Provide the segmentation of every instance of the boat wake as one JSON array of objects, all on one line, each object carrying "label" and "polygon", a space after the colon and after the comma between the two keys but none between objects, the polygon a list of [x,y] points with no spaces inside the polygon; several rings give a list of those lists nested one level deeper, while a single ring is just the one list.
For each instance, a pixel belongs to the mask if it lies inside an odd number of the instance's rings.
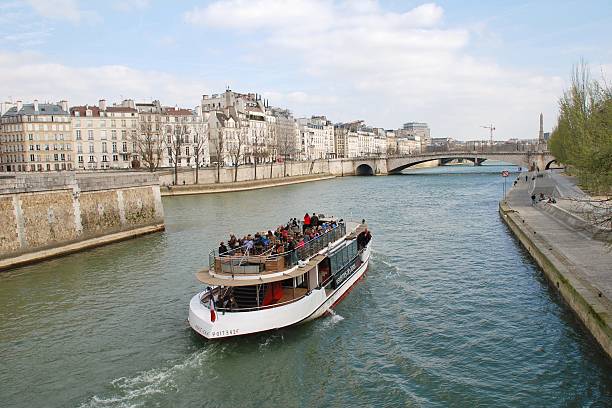
[{"label": "boat wake", "polygon": [[113,391],[114,395],[106,396],[99,396],[95,395],[88,401],[80,405],[80,408],[91,408],[114,407],[128,408],[147,406],[149,401],[157,395],[175,392],[179,389],[176,384],[176,379],[190,372],[195,368],[201,367],[210,353],[208,349],[204,349],[193,353],[183,361],[172,366],[163,368],[144,371],[133,377],[121,377],[111,381],[110,387]]},{"label": "boat wake", "polygon": [[273,342],[277,340],[284,341],[284,337],[282,333],[275,333],[267,336],[263,342],[259,343],[259,350],[262,351],[268,348]]},{"label": "boat wake", "polygon": [[374,251],[372,253],[372,259],[373,263],[381,263],[386,267],[387,271],[385,278],[394,278],[400,275],[400,271],[399,267],[390,262],[385,259],[385,255]]},{"label": "boat wake", "polygon": [[331,318],[327,321],[330,321],[332,326],[344,320],[345,318],[332,309],[329,309],[330,317]]}]

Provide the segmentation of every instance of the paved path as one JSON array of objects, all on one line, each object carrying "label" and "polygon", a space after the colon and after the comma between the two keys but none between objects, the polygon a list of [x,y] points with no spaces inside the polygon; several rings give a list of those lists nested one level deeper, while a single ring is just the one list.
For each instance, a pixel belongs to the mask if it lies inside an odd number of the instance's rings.
[{"label": "paved path", "polygon": [[[520,217],[538,234],[539,238],[544,239],[550,250],[555,256],[562,259],[564,263],[571,265],[571,269],[585,286],[593,289],[598,294],[602,294],[604,304],[608,304],[608,312],[612,311],[609,307],[612,299],[612,248],[607,247],[604,242],[593,239],[587,231],[574,228],[548,213],[544,211],[543,207],[549,204],[539,203],[535,206],[531,205],[531,199],[528,190],[530,183],[526,183],[523,173],[515,187],[511,189],[507,197],[507,203],[514,210],[518,212]],[[551,178],[558,183],[562,190],[579,194],[583,194],[571,181],[558,174]]]}]

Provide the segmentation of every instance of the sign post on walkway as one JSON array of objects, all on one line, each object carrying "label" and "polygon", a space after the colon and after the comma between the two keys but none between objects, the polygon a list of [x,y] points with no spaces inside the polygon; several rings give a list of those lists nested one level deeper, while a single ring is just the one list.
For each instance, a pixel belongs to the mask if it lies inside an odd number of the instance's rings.
[{"label": "sign post on walkway", "polygon": [[504,179],[503,197],[505,201],[506,195],[506,179],[509,175],[509,171],[505,170],[504,169],[501,173],[501,174]]}]

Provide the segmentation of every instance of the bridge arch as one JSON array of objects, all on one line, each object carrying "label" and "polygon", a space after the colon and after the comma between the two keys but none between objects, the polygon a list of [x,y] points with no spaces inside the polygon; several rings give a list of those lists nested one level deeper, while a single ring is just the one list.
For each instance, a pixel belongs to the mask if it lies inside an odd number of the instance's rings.
[{"label": "bridge arch", "polygon": [[543,170],[545,162],[541,159],[549,160],[553,158],[549,154],[522,152],[450,152],[428,153],[413,156],[397,157],[391,157],[387,159],[387,167],[388,173],[398,173],[405,169],[418,164],[434,160],[440,160],[441,162],[448,161],[455,159],[461,159],[471,161],[478,165],[487,160],[494,160],[526,168],[533,165],[534,166],[539,165]]},{"label": "bridge arch", "polygon": [[455,156],[450,156],[438,155],[440,156],[430,157],[414,158],[406,163],[387,170],[389,174],[398,173],[406,169],[415,165],[432,161],[440,161],[440,163],[453,160],[459,158],[472,162],[476,165],[479,165],[488,159],[485,157],[478,157],[470,156],[466,155],[465,157]]},{"label": "bridge arch", "polygon": [[554,160],[551,160],[546,163],[545,170],[546,170],[550,169],[552,164],[554,163],[559,166],[561,166],[561,165],[556,159],[552,159]]},{"label": "bridge arch", "polygon": [[361,163],[363,164],[358,165],[356,169],[355,170],[355,175],[358,176],[372,176],[374,175],[374,171],[370,165],[365,163]]}]

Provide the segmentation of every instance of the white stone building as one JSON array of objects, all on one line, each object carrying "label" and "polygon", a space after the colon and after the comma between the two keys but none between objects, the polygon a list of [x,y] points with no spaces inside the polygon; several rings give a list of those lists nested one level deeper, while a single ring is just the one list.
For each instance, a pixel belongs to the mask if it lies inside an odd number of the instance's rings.
[{"label": "white stone building", "polygon": [[276,153],[273,128],[276,118],[267,112],[267,108],[259,95],[254,93],[242,94],[228,90],[221,94],[203,95],[201,102],[202,111],[209,128],[209,150],[211,163],[221,162],[225,165],[233,165],[237,160],[239,164],[263,163],[275,159]]},{"label": "white stone building", "polygon": [[138,112],[134,107],[126,106],[107,106],[106,100],[100,100],[98,106],[92,105],[70,107],[74,144],[74,155],[76,159],[75,168],[80,169],[86,169],[90,170],[116,168],[130,168],[135,150],[133,142],[138,126]]},{"label": "white stone building", "polygon": [[397,155],[401,156],[406,155],[417,154],[421,152],[421,141],[414,138],[408,137],[398,137],[396,142],[397,144]]},{"label": "white stone building", "polygon": [[310,118],[301,118],[297,120],[298,127],[301,141],[301,158],[307,160],[311,160],[331,158],[335,157],[334,138],[334,125],[324,116],[313,116]]},{"label": "white stone building", "polygon": [[72,154],[73,144],[70,117],[68,110],[68,104],[65,100],[56,104],[48,103],[39,103],[37,99],[32,104],[23,104],[20,100],[13,106],[3,105],[4,114],[0,117],[0,171],[8,172],[23,171],[48,171],[71,170],[73,166],[73,158]]},{"label": "white stone building", "polygon": [[416,140],[420,140],[421,146],[421,151],[426,151],[431,142],[430,130],[427,123],[419,122],[408,122],[403,125],[401,132],[401,136],[406,137],[412,137]]}]

